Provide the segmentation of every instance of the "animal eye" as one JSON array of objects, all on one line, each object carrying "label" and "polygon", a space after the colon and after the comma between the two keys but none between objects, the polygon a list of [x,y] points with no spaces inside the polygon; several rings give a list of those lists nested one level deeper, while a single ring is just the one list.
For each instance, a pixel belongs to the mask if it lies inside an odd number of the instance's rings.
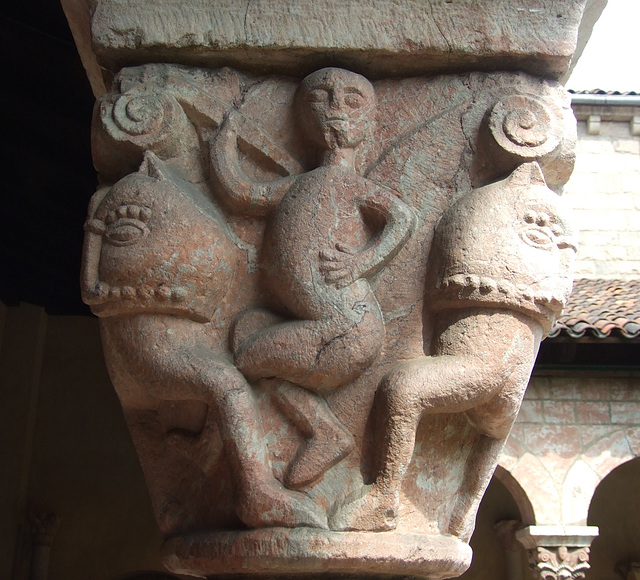
[{"label": "animal eye", "polygon": [[149,230],[145,223],[137,219],[125,218],[121,218],[112,224],[105,233],[106,240],[113,245],[120,246],[130,245],[136,243],[147,235]]},{"label": "animal eye", "polygon": [[112,245],[119,246],[124,246],[134,244],[148,235],[149,231],[147,223],[151,217],[151,209],[132,204],[130,205],[123,205],[109,212],[105,218],[106,230],[104,234],[106,241]]},{"label": "animal eye", "polygon": [[308,92],[307,99],[310,102],[323,102],[328,100],[328,92],[323,89],[314,89]]},{"label": "animal eye", "polygon": [[531,227],[524,230],[522,233],[523,240],[530,245],[539,249],[550,250],[555,246],[555,242],[547,232],[540,228],[535,227]]}]

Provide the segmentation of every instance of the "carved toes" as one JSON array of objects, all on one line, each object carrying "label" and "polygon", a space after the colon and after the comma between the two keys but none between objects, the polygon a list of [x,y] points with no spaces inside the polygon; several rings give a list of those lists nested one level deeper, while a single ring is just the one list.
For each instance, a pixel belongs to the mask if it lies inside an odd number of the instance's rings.
[{"label": "carved toes", "polygon": [[238,498],[237,507],[237,513],[241,520],[250,528],[269,527],[307,527],[328,529],[327,516],[309,497],[302,493],[287,490],[278,482],[265,483],[252,488],[249,492]]},{"label": "carved toes", "polygon": [[386,491],[375,485],[365,486],[355,494],[347,498],[346,502],[330,516],[329,524],[332,530],[353,531],[386,531],[395,529],[397,524],[399,497],[397,491]]}]

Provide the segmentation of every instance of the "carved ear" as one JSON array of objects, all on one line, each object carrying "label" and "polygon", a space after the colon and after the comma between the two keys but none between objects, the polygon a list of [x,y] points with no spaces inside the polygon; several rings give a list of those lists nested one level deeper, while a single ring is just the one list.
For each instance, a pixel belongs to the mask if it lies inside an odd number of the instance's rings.
[{"label": "carved ear", "polygon": [[138,174],[146,175],[160,181],[169,179],[168,171],[164,163],[150,150],[145,151],[143,160],[138,170]]},{"label": "carved ear", "polygon": [[535,185],[547,186],[543,173],[537,161],[532,161],[534,162],[523,163],[514,170],[509,178],[510,183],[516,186]]}]

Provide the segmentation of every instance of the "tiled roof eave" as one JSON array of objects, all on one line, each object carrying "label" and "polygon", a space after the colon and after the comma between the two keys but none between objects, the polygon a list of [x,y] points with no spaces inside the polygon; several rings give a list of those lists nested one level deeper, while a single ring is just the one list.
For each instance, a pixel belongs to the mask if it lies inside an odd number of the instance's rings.
[{"label": "tiled roof eave", "polygon": [[580,279],[574,282],[574,291],[562,315],[548,336],[550,338],[566,337],[572,339],[618,339],[633,340],[640,339],[640,280],[624,281],[620,280]]}]

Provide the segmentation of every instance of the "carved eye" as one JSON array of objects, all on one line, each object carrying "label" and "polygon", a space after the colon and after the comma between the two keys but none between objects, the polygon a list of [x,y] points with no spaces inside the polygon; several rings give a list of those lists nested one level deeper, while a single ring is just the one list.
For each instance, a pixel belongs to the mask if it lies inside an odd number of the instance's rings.
[{"label": "carved eye", "polygon": [[352,92],[354,93],[347,93],[344,98],[344,101],[347,106],[351,108],[359,108],[364,105],[365,99],[358,93]]},{"label": "carved eye", "polygon": [[105,223],[107,227],[104,236],[109,244],[116,246],[122,246],[131,245],[136,243],[148,235],[149,229],[145,223],[151,218],[151,211],[147,208],[134,205],[124,205],[108,213],[105,219]]},{"label": "carved eye", "polygon": [[526,243],[539,249],[550,250],[555,246],[555,242],[545,229],[536,227],[531,227],[522,231],[522,237]]},{"label": "carved eye", "polygon": [[536,224],[541,227],[549,225],[550,221],[550,217],[544,212],[540,212],[536,217]]},{"label": "carved eye", "polygon": [[312,102],[326,102],[328,99],[328,93],[325,89],[321,89],[316,89],[310,90],[307,96],[307,101]]},{"label": "carved eye", "polygon": [[149,230],[145,224],[139,220],[126,218],[118,219],[111,227],[106,230],[105,236],[112,245],[120,246],[131,245],[136,243],[148,235]]}]

